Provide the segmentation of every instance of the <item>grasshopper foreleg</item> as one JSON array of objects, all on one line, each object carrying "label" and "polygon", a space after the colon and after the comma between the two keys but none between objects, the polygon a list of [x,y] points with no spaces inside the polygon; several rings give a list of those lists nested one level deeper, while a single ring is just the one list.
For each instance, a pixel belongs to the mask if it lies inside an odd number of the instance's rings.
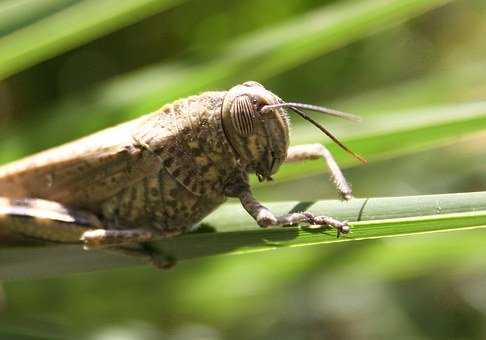
[{"label": "grasshopper foreleg", "polygon": [[342,198],[348,200],[352,198],[352,191],[343,174],[329,150],[320,144],[305,144],[291,147],[288,150],[286,162],[295,162],[323,158],[325,161],[331,173],[331,178]]},{"label": "grasshopper foreleg", "polygon": [[286,225],[304,224],[334,227],[337,231],[337,236],[348,233],[350,229],[349,225],[345,222],[340,221],[331,217],[323,215],[317,216],[309,212],[302,212],[290,213],[282,216],[276,217],[271,211],[256,200],[249,189],[248,189],[241,192],[238,196],[244,208],[255,220],[261,227],[285,226]]}]

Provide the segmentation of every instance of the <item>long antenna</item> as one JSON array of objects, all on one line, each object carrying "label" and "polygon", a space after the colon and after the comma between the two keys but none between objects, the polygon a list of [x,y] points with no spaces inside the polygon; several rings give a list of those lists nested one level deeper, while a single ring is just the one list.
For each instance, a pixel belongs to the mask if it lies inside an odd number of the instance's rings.
[{"label": "long antenna", "polygon": [[361,118],[352,114],[343,112],[328,108],[320,106],[308,104],[300,103],[285,102],[281,103],[269,105],[265,105],[262,109],[262,112],[273,109],[282,107],[297,108],[305,109],[330,115],[356,122],[360,122]]},{"label": "long antenna", "polygon": [[[305,119],[310,122],[324,133],[339,146],[350,154],[364,164],[367,164],[367,160],[362,157],[350,149],[335,137],[330,131],[325,128],[319,123],[309,116],[307,113],[292,105],[292,103],[280,103],[282,104],[267,105],[262,108],[262,111],[266,111],[272,108],[283,107],[287,107],[295,112]],[[299,108],[308,104],[302,104],[302,106],[299,103]],[[354,115],[346,114],[346,116],[355,117]],[[339,117],[344,117],[340,114]],[[309,106],[313,107],[313,105],[308,105]],[[342,113],[337,111],[335,112]]]}]

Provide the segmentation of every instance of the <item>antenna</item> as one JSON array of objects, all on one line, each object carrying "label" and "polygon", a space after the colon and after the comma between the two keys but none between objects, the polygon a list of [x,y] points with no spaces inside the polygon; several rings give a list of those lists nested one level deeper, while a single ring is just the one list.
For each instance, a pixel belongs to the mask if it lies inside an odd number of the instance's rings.
[{"label": "antenna", "polygon": [[351,114],[324,107],[315,105],[299,103],[285,102],[283,103],[274,104],[270,105],[266,105],[262,108],[262,112],[264,112],[273,109],[282,107],[297,108],[309,110],[326,114],[342,118],[348,120],[356,122],[361,122],[361,117]]},{"label": "antenna", "polygon": [[349,120],[354,121],[361,121],[360,117],[347,113],[319,106],[312,105],[308,104],[296,103],[280,103],[278,104],[266,105],[261,109],[262,113],[275,108],[287,107],[301,116],[301,117],[310,122],[325,134],[339,146],[350,154],[364,164],[368,163],[365,159],[350,149],[335,137],[332,133],[319,123],[312,118],[305,112],[300,109],[306,109],[327,114]]}]

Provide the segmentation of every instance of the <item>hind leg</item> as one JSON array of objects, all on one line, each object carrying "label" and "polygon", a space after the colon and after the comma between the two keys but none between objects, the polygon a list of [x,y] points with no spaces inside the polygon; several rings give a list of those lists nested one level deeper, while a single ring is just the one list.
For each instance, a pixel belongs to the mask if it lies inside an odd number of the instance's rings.
[{"label": "hind leg", "polygon": [[95,215],[88,212],[67,208],[59,203],[45,200],[28,198],[24,199],[13,199],[0,197],[0,228],[3,234],[13,238],[17,236],[47,241],[66,243],[80,243],[82,234],[87,231],[93,229],[102,228],[102,224]]},{"label": "hind leg", "polygon": [[[131,255],[149,257],[155,265],[162,268],[168,265],[162,265],[164,254],[158,254],[151,248],[142,247],[134,248],[130,245],[138,243],[145,243],[153,240],[157,237],[166,237],[171,236],[175,233],[168,233],[164,235],[143,229],[125,229],[117,230],[105,228],[96,215],[89,212],[69,208],[56,202],[39,199],[28,198],[24,199],[13,199],[0,197],[0,241],[17,241],[21,239],[31,239],[63,243],[84,243],[86,249],[97,247],[109,247]],[[168,258],[167,263],[174,263],[173,257]]]},{"label": "hind leg", "polygon": [[[110,247],[111,250],[114,245],[119,250],[128,255],[132,256],[149,258],[151,264],[160,269],[168,269],[172,267],[176,264],[176,260],[173,256],[153,247],[149,242],[155,239],[155,235],[151,230],[137,229],[120,230],[100,229],[88,230],[82,234],[81,239],[85,245],[85,249],[104,247]],[[161,237],[168,237],[180,234],[180,232],[174,233],[164,233]],[[128,246],[135,243],[140,245],[136,248]],[[161,235],[157,234],[160,238]]]}]

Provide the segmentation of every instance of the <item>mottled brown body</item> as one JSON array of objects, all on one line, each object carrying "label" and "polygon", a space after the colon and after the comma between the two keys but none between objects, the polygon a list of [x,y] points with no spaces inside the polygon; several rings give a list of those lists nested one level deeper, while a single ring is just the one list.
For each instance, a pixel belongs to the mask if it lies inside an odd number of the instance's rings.
[{"label": "mottled brown body", "polygon": [[338,234],[350,231],[347,224],[326,216],[314,216],[306,211],[276,217],[253,197],[248,182],[248,174],[255,173],[260,180],[270,180],[282,163],[310,159],[323,158],[331,170],[332,178],[343,198],[351,199],[351,191],[339,168],[327,149],[319,144],[289,147],[289,128],[288,117],[284,107],[290,107],[306,117],[297,107],[312,108],[338,115],[342,113],[304,104],[286,103],[258,83],[250,81],[233,87],[229,91],[207,92],[173,102],[150,114],[81,139],[4,166],[0,168],[0,241],[5,230],[31,237],[60,242],[83,242],[89,245],[122,245],[128,243],[151,241],[154,237],[168,237],[188,231],[229,197],[238,197],[242,205],[261,227],[303,223],[336,227]]},{"label": "mottled brown body", "polygon": [[225,92],[208,92],[168,104],[158,111],[133,121],[83,139],[0,168],[0,196],[20,198],[30,197],[50,200],[94,212],[99,216],[103,223],[113,228],[142,227],[185,232],[225,201],[224,185],[239,171],[235,155],[225,138],[220,116]]}]

